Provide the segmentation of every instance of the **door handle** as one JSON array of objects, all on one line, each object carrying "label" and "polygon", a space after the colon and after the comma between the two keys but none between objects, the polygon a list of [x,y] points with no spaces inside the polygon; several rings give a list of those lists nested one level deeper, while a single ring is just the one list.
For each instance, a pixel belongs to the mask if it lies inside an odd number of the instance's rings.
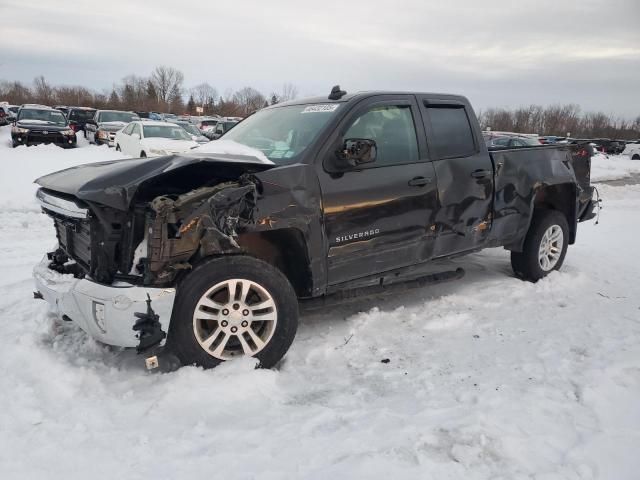
[{"label": "door handle", "polygon": [[479,179],[484,178],[490,175],[491,175],[492,172],[488,170],[483,170],[479,169],[474,171],[471,173],[471,177]]},{"label": "door handle", "polygon": [[431,178],[429,178],[420,176],[412,179],[408,181],[408,185],[411,186],[424,186],[431,183]]}]

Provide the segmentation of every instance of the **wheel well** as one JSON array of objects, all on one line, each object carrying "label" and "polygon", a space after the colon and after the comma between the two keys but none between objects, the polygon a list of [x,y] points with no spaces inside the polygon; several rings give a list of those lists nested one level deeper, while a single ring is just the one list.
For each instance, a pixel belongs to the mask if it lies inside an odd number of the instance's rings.
[{"label": "wheel well", "polygon": [[634,154],[632,157],[633,160],[640,160],[640,154]]},{"label": "wheel well", "polygon": [[239,235],[237,241],[245,253],[270,263],[283,272],[293,287],[299,297],[306,297],[311,295],[312,289],[312,279],[308,254],[303,235],[298,229],[280,229],[269,231],[245,233]]},{"label": "wheel well", "polygon": [[576,231],[575,211],[576,207],[576,189],[575,185],[567,183],[567,184],[552,185],[542,188],[536,192],[534,203],[534,210],[544,209],[555,210],[560,212],[565,215],[569,228],[569,244],[575,243]]}]

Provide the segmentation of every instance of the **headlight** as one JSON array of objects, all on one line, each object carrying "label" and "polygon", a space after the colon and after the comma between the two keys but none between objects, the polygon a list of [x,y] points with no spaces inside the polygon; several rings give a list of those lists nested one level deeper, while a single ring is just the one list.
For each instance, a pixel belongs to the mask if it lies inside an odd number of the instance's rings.
[{"label": "headlight", "polygon": [[28,133],[30,129],[18,127],[13,126],[11,131],[13,132],[11,133]]},{"label": "headlight", "polygon": [[67,136],[71,136],[75,135],[75,134],[74,130],[70,129],[66,129],[61,132],[62,134]]},{"label": "headlight", "polygon": [[153,149],[153,148],[148,151],[152,154],[159,155],[167,155],[167,153],[165,150],[159,149]]}]

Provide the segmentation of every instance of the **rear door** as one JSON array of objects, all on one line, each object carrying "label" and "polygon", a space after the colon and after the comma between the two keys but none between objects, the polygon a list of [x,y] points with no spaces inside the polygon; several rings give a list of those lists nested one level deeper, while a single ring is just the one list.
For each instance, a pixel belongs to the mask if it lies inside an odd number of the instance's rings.
[{"label": "rear door", "polygon": [[434,256],[441,256],[481,248],[487,239],[491,225],[491,217],[493,194],[493,165],[479,130],[475,127],[475,115],[468,103],[458,100],[444,98],[440,99],[429,96],[419,96],[419,105],[424,119],[429,153],[432,158],[437,180],[437,187],[440,206],[436,219],[437,239],[435,243]]},{"label": "rear door", "polygon": [[[433,165],[428,158],[421,119],[414,95],[386,95],[368,98],[357,104],[342,120],[321,153],[324,161],[317,167],[323,201],[323,218],[328,247],[327,269],[329,285],[335,284],[413,264],[431,256],[434,235],[431,227],[437,207],[437,195]],[[350,170],[337,173],[327,168],[347,138],[375,139],[378,150],[375,162],[357,166]]]}]

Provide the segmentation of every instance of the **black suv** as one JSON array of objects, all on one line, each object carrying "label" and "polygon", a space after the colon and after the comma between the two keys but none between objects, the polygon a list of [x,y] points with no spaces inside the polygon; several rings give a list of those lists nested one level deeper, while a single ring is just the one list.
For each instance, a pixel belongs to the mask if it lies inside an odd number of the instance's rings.
[{"label": "black suv", "polygon": [[62,147],[75,147],[77,141],[75,132],[70,127],[65,115],[59,110],[44,106],[25,106],[20,107],[16,119],[11,131],[12,143],[14,148],[20,145],[35,145],[45,143],[53,143]]},{"label": "black suv", "polygon": [[[71,128],[76,132],[82,131],[85,132],[86,122],[94,117],[96,109],[85,107],[72,107],[68,109],[67,117],[68,121]],[[86,138],[86,132],[85,135]]]}]

